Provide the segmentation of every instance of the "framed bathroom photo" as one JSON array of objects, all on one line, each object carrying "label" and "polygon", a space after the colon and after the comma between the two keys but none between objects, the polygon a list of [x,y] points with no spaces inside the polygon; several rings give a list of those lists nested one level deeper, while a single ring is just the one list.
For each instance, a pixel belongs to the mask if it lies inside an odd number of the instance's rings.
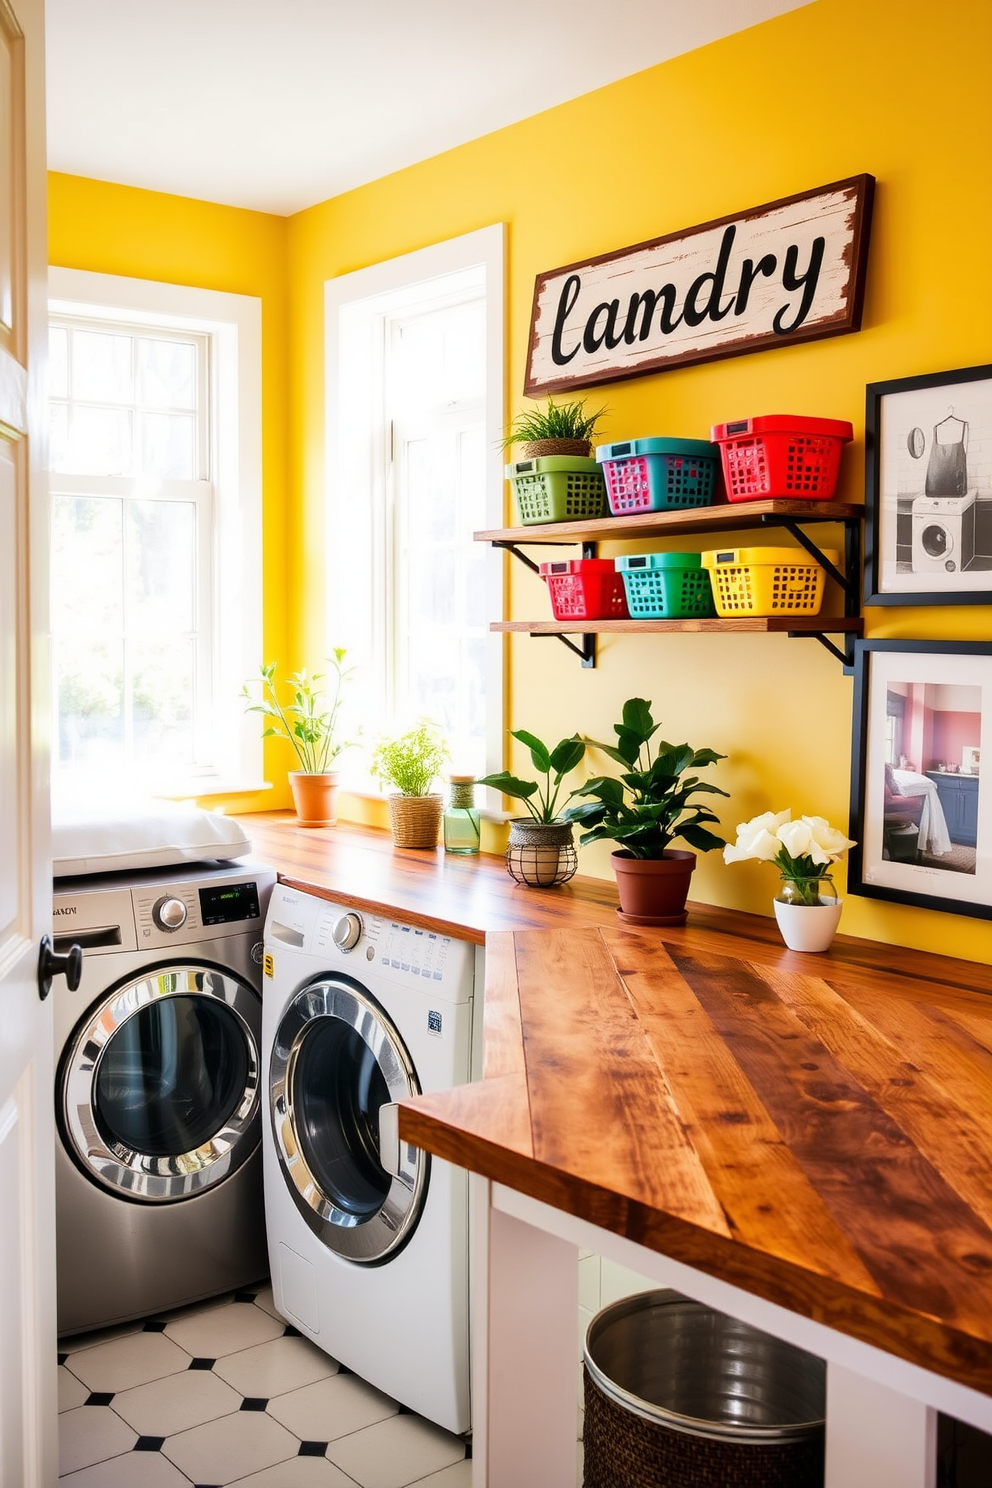
[{"label": "framed bathroom photo", "polygon": [[992,779],[983,787],[979,771],[981,748],[992,735],[992,642],[948,642],[905,640],[863,640],[855,642],[853,753],[850,835],[857,845],[850,850],[848,888],[851,893],[981,918],[992,918]]},{"label": "framed bathroom photo", "polygon": [[992,364],[869,384],[866,401],[866,453],[865,604],[992,604]]}]

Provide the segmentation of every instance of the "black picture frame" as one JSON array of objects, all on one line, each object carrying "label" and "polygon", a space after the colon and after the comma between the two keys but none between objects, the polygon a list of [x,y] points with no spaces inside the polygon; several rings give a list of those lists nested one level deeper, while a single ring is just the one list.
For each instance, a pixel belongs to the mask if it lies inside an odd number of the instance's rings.
[{"label": "black picture frame", "polygon": [[984,790],[979,769],[961,769],[961,758],[974,764],[987,737],[992,738],[992,642],[869,640],[855,642],[851,812],[848,888],[849,893],[992,920],[992,778]]},{"label": "black picture frame", "polygon": [[[992,604],[992,363],[955,370],[868,384],[866,391],[866,498],[864,601],[866,605]],[[946,425],[947,439],[937,433]]]}]

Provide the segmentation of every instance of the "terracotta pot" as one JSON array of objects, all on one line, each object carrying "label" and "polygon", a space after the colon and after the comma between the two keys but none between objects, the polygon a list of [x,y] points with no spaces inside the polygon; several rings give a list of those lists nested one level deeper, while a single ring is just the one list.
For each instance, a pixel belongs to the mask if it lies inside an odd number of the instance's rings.
[{"label": "terracotta pot", "polygon": [[436,848],[443,809],[443,798],[440,793],[423,796],[406,796],[400,793],[392,793],[388,798],[391,828],[394,846],[411,848]]},{"label": "terracotta pot", "polygon": [[591,442],[587,440],[564,438],[552,438],[533,441],[526,441],[517,446],[518,457],[526,460],[554,456],[577,456],[587,458],[591,456]]},{"label": "terracotta pot", "polygon": [[577,852],[574,845],[572,824],[567,822],[542,823],[526,817],[510,820],[509,844],[505,856],[507,871],[515,881],[534,887],[553,887],[568,881],[575,874],[578,864]]},{"label": "terracotta pot", "polygon": [[339,779],[339,772],[316,774],[298,771],[290,772],[288,776],[299,824],[305,827],[329,826],[336,823],[336,807]]},{"label": "terracotta pot", "polygon": [[636,858],[624,849],[611,854],[620,898],[619,918],[629,923],[648,925],[671,925],[684,923],[689,915],[685,907],[692,874],[696,865],[696,855],[689,850],[668,849],[660,859],[649,860]]}]

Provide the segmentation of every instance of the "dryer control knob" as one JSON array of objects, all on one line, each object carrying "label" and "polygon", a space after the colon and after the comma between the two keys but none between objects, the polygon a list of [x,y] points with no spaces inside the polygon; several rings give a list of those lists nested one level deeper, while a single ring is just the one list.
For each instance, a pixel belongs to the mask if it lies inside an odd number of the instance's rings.
[{"label": "dryer control knob", "polygon": [[335,945],[342,951],[349,951],[357,945],[361,939],[363,928],[361,917],[355,913],[348,913],[337,920],[332,931],[332,938]]},{"label": "dryer control knob", "polygon": [[157,901],[152,910],[153,919],[159,928],[169,931],[176,931],[186,922],[188,912],[186,905],[178,898],[167,896]]}]

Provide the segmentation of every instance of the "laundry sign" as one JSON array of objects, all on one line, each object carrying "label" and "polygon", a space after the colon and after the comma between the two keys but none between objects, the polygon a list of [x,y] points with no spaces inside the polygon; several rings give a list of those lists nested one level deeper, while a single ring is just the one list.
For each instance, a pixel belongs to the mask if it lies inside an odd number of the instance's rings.
[{"label": "laundry sign", "polygon": [[860,175],[640,244],[541,274],[536,279],[525,393],[532,396],[643,375],[676,366],[734,356],[771,346],[817,339],[860,329],[874,178]]}]

